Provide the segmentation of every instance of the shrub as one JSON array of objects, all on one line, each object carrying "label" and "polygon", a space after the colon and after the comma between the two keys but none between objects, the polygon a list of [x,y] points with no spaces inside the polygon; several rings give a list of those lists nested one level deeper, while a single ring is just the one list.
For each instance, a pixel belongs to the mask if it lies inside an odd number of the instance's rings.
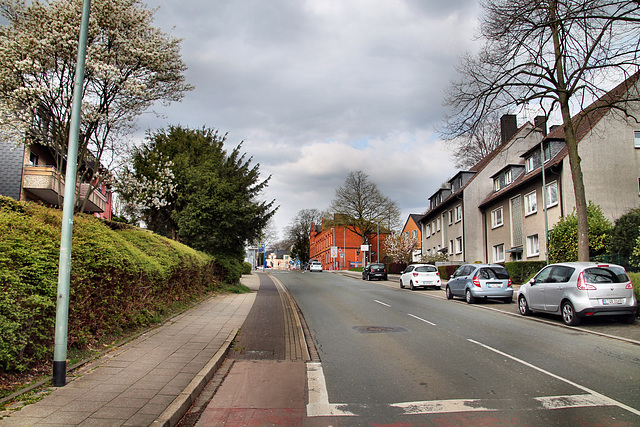
[{"label": "shrub", "polygon": [[[577,248],[577,219],[575,212],[561,219],[549,233],[549,243],[548,254],[550,262],[562,262],[577,261],[578,257]],[[604,215],[599,206],[590,202],[587,209],[589,228],[589,248],[590,256],[595,256],[603,254],[607,252],[612,228],[612,224]]]},{"label": "shrub", "polygon": [[640,301],[640,273],[628,273],[628,274],[631,279],[633,283],[634,289],[634,293],[637,301]]},{"label": "shrub", "polygon": [[[146,326],[174,308],[202,297],[212,290],[219,288],[218,271],[226,277],[238,277],[241,270],[240,262],[236,262],[235,273],[230,274],[211,257],[178,243],[130,226],[106,226],[104,222],[92,216],[79,214],[74,217],[69,307],[68,344],[70,348],[82,348],[92,345],[105,336],[111,336],[141,326]],[[62,213],[34,203],[21,203],[1,198],[0,203],[0,371],[23,371],[50,359],[53,349],[60,234]]]},{"label": "shrub", "polygon": [[438,270],[440,274],[441,280],[448,280],[452,276],[459,266],[460,265],[446,265],[444,266],[440,266],[439,265]]},{"label": "shrub", "polygon": [[516,284],[522,284],[524,283],[546,265],[546,261],[518,261],[516,262],[506,262],[504,265],[512,280]]},{"label": "shrub", "polygon": [[640,237],[640,207],[629,211],[625,214],[615,221],[615,225],[611,233],[611,253],[618,253],[623,257],[628,258],[633,254],[637,239]]},{"label": "shrub", "polygon": [[252,270],[252,266],[251,263],[245,262],[243,264],[243,273],[244,275],[251,274]]}]

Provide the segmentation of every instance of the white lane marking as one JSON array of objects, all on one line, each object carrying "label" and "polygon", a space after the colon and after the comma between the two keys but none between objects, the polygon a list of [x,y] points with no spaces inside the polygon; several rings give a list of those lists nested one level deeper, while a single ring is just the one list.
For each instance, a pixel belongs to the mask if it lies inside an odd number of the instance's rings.
[{"label": "white lane marking", "polygon": [[467,340],[481,346],[487,349],[524,365],[538,371],[575,387],[591,395],[599,400],[604,405],[613,406],[617,406],[634,414],[640,416],[640,410],[638,410],[599,393],[586,387],[552,373],[525,361],[519,359],[513,356],[498,350],[472,339]]},{"label": "white lane marking", "polygon": [[307,374],[309,403],[307,405],[307,417],[330,416],[356,416],[353,413],[340,409],[341,406],[345,406],[345,404],[330,404],[328,398],[328,393],[321,363],[315,362],[307,363]]},{"label": "white lane marking", "polygon": [[377,303],[387,307],[390,307],[390,305],[385,303],[378,300],[373,300]]},{"label": "white lane marking", "polygon": [[592,394],[588,394],[584,395],[562,396],[548,396],[533,398],[541,404],[544,409],[559,409],[566,408],[587,407],[608,406],[612,406],[609,399],[605,401],[598,397]]},{"label": "white lane marking", "polygon": [[410,415],[444,413],[460,412],[491,411],[495,411],[498,409],[490,409],[479,406],[480,399],[457,399],[455,400],[421,401],[397,403],[389,406],[403,409],[405,414]]},{"label": "white lane marking", "polygon": [[429,324],[433,326],[436,326],[436,324],[434,323],[419,317],[412,314],[408,314],[409,316],[421,321]]}]

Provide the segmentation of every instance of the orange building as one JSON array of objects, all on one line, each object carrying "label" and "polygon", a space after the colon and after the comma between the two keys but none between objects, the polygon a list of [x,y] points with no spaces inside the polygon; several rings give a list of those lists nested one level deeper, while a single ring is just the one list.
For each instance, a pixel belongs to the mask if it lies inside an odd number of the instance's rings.
[{"label": "orange building", "polygon": [[[422,232],[420,222],[424,215],[420,214],[410,214],[403,228],[402,233],[407,238],[413,237],[417,238],[418,244],[412,255],[413,257],[412,261],[419,261],[422,254]],[[434,226],[434,234],[435,232],[435,224]]]},{"label": "orange building", "polygon": [[[322,263],[324,270],[333,270],[348,269],[356,267],[362,267],[363,258],[365,262],[384,262],[385,252],[382,244],[388,233],[380,231],[379,238],[375,235],[371,238],[370,252],[365,252],[361,250],[362,242],[362,237],[342,226],[325,226],[323,218],[321,225],[312,224],[310,232],[310,259],[316,260]],[[332,253],[331,247],[337,248]]]}]

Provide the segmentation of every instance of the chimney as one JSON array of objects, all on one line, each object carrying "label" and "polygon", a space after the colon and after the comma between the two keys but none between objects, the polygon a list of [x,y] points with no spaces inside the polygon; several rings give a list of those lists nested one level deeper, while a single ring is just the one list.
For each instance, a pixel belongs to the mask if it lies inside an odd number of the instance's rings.
[{"label": "chimney", "polygon": [[540,130],[543,134],[545,137],[547,134],[546,121],[546,117],[544,116],[536,116],[534,120],[534,124],[536,129]]},{"label": "chimney", "polygon": [[514,136],[517,131],[517,120],[515,115],[510,115],[506,114],[501,117],[500,121],[501,133],[501,144],[505,143]]}]

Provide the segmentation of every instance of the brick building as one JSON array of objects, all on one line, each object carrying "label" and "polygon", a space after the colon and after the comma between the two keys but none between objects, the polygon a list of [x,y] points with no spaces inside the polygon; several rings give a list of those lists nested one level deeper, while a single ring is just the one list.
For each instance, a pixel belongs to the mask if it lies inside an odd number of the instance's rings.
[{"label": "brick building", "polygon": [[[322,263],[323,269],[330,270],[349,269],[355,267],[361,267],[364,258],[365,264],[370,261],[373,262],[384,261],[385,253],[383,246],[384,240],[389,233],[380,231],[379,238],[376,234],[371,238],[370,253],[361,251],[362,241],[362,237],[342,226],[325,226],[325,218],[320,225],[312,224],[310,232],[310,259],[316,260]],[[336,252],[335,250],[332,257],[331,249],[332,245],[336,247]]]}]

